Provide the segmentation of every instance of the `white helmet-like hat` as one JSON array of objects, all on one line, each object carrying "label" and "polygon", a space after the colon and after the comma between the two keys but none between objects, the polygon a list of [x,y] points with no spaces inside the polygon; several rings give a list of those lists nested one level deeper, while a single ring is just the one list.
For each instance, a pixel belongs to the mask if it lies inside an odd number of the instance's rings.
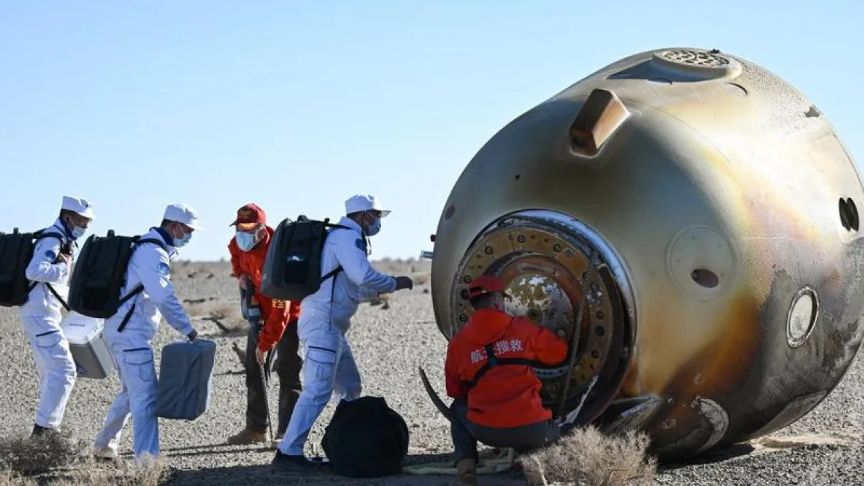
[{"label": "white helmet-like hat", "polygon": [[88,219],[93,220],[95,216],[91,206],[89,202],[82,198],[70,196],[63,196],[62,201],[61,209],[70,211]]},{"label": "white helmet-like hat", "polygon": [[359,194],[348,198],[345,202],[346,214],[373,210],[380,211],[382,217],[387,216],[392,211],[384,210],[375,196],[366,194]]},{"label": "white helmet-like hat", "polygon": [[167,206],[164,214],[163,219],[181,223],[193,229],[198,230],[202,229],[198,220],[198,215],[196,211],[187,205],[180,203],[175,204],[171,204]]}]

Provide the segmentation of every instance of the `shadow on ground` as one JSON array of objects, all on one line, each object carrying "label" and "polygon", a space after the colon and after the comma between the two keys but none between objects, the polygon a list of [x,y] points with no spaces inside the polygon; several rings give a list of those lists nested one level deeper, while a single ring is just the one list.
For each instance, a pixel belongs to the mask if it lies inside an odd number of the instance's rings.
[{"label": "shadow on ground", "polygon": [[[277,470],[268,464],[262,465],[208,468],[196,470],[181,470],[173,472],[167,484],[172,486],[201,485],[263,484],[346,485],[387,485],[398,486],[419,485],[424,486],[457,484],[452,475],[416,475],[402,474],[380,478],[362,479],[337,476],[329,468],[324,467],[317,471],[308,473],[296,473]],[[479,485],[524,485],[525,481],[519,471],[494,475],[480,476]],[[445,462],[453,457],[449,454],[420,454],[407,457],[405,464],[410,465]],[[164,451],[168,455],[205,453],[206,448],[212,450],[212,446],[202,446],[176,449],[172,451]]]},{"label": "shadow on ground", "polygon": [[721,463],[725,461],[748,456],[755,451],[755,447],[748,443],[738,443],[683,461],[675,462],[663,462],[658,465],[658,472],[674,470],[681,468],[691,467],[695,465],[703,465]]}]

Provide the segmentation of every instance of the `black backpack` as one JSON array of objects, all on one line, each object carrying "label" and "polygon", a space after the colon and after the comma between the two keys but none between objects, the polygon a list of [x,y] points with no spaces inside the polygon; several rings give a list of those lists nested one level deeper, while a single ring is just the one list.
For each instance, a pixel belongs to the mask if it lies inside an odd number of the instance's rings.
[{"label": "black backpack", "polygon": [[339,475],[361,478],[380,477],[399,473],[408,450],[409,440],[409,431],[403,418],[388,406],[382,397],[362,397],[352,401],[340,401],[330,423],[326,428],[321,444],[330,462],[332,469]]},{"label": "black backpack", "polygon": [[91,235],[87,240],[80,253],[71,278],[68,304],[75,312],[94,318],[109,318],[116,314],[120,306],[143,290],[143,286],[139,285],[125,296],[120,295],[126,280],[126,275],[130,258],[138,245],[148,243],[160,245],[164,248],[164,243],[157,239],[114,235],[113,230],[109,230],[106,237]]},{"label": "black backpack", "polygon": [[11,234],[0,233],[0,306],[11,307],[24,305],[29,300],[29,294],[38,283],[29,281],[26,276],[26,269],[33,257],[36,242],[45,238],[56,238],[62,242],[62,235],[44,230],[31,233],[20,233],[18,228],[14,228]]},{"label": "black backpack", "polygon": [[328,228],[348,228],[342,225],[330,224],[328,220],[320,221],[310,220],[301,215],[296,221],[286,219],[280,223],[275,231],[266,256],[262,274],[261,292],[274,299],[299,301],[318,290],[322,282],[342,271],[340,266],[325,275],[321,276],[321,259],[323,248],[328,232]]}]

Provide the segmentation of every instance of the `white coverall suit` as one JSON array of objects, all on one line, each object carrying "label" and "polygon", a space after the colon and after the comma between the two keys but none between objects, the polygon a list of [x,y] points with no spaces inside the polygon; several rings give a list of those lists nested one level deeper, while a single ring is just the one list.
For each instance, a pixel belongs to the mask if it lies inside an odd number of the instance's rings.
[{"label": "white coverall suit", "polygon": [[305,349],[305,358],[303,366],[303,387],[284,436],[278,447],[283,454],[302,455],[305,442],[312,426],[330,399],[334,389],[340,398],[350,400],[358,398],[361,392],[361,379],[349,344],[345,336],[350,326],[350,320],[358,308],[359,302],[371,299],[381,293],[394,292],[397,281],[392,277],[374,270],[368,260],[365,240],[360,225],[344,216],[339,223],[350,229],[331,229],[326,239],[322,254],[322,276],[341,266],[342,270],[336,276],[323,282],[317,292],[305,298],[301,304],[301,314],[298,324],[298,336]]},{"label": "white coverall suit", "polygon": [[53,226],[46,228],[43,232],[61,235],[60,239],[53,237],[45,237],[36,242],[33,257],[26,269],[26,278],[36,285],[30,293],[28,301],[19,309],[23,326],[33,350],[38,371],[41,379],[39,402],[35,422],[39,427],[55,429],[61,424],[68,401],[76,379],[76,368],[67,340],[60,327],[62,318],[60,302],[48,288],[46,284],[50,284],[58,294],[64,298],[68,295],[68,281],[71,269],[63,262],[55,263],[60,252],[61,246],[73,241],[62,222],[58,219]]},{"label": "white coverall suit", "polygon": [[[177,251],[166,242],[167,233],[164,238],[158,229],[154,228],[141,239],[155,239],[163,242],[165,246],[149,243],[137,245],[129,262],[125,284],[120,296],[126,296],[140,285],[144,287],[143,291],[122,305],[114,316],[106,320],[104,333],[109,344],[123,386],[110,408],[103,428],[96,438],[94,444],[96,448],[109,448],[116,451],[122,430],[131,412],[133,425],[133,451],[136,459],[146,455],[159,455],[158,421],[155,412],[158,395],[158,384],[151,342],[157,331],[162,314],[171,326],[185,336],[194,331],[189,319],[176,295],[170,277],[170,264],[169,253],[173,254]],[[131,315],[124,329],[118,333],[118,328],[134,305]]]}]

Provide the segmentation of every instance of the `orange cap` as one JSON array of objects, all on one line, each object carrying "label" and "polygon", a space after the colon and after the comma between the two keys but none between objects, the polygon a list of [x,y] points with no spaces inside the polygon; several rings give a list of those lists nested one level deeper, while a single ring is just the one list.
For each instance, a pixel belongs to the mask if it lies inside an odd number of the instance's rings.
[{"label": "orange cap", "polygon": [[250,203],[238,209],[236,219],[230,226],[241,224],[266,224],[266,212],[254,203]]}]

